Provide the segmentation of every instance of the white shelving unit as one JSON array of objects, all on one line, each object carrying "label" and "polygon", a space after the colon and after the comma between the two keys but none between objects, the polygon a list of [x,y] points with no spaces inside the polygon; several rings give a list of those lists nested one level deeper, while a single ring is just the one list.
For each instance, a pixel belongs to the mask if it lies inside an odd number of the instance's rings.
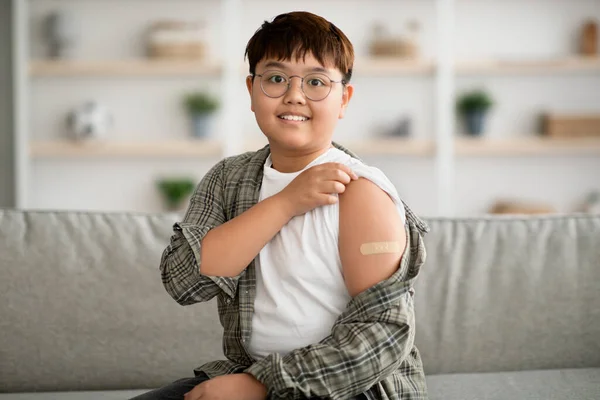
[{"label": "white shelving unit", "polygon": [[[176,159],[218,158],[261,147],[265,142],[245,139],[238,119],[229,117],[239,112],[235,105],[239,95],[240,77],[247,72],[247,67],[239,63],[238,41],[241,35],[243,0],[220,0],[223,31],[220,59],[207,62],[158,61],[139,58],[94,60],[52,61],[29,58],[30,32],[29,0],[12,0],[14,13],[14,68],[16,72],[15,99],[15,172],[17,207],[28,208],[31,203],[29,193],[31,186],[30,164],[35,160],[65,159],[69,160],[104,159],[141,159],[145,158]],[[561,75],[600,74],[600,57],[571,57],[503,59],[455,59],[452,49],[455,38],[455,24],[457,4],[461,0],[430,0],[435,6],[436,18],[435,57],[415,60],[375,59],[358,56],[354,68],[355,74],[365,79],[371,77],[431,79],[433,91],[433,130],[427,138],[366,138],[344,141],[344,145],[364,156],[392,156],[430,159],[434,166],[434,183],[437,202],[435,215],[451,215],[455,214],[455,194],[456,164],[461,158],[484,157],[600,155],[600,139],[555,139],[539,137],[535,133],[519,136],[506,136],[496,135],[479,139],[458,137],[455,131],[454,99],[458,78],[522,75],[545,76],[552,74]],[[36,80],[70,79],[74,77],[113,79],[128,79],[134,77],[181,79],[203,77],[220,81],[223,104],[220,140],[154,140],[142,141],[108,140],[103,142],[82,144],[74,142],[34,138],[30,129],[31,118],[29,92]]]},{"label": "white shelving unit", "polygon": [[[167,61],[143,59],[131,59],[127,60],[67,61],[31,60],[28,74],[32,77],[71,76],[174,76],[220,76],[223,71],[223,66],[215,61],[211,63],[194,61]],[[582,73],[588,72],[595,73],[600,72],[600,57],[570,57],[566,58],[515,61],[497,60],[474,60],[457,62],[456,71],[458,75],[500,74],[555,74]],[[438,65],[434,61],[414,60],[401,60],[390,58],[358,58],[355,62],[354,71],[361,75],[391,76],[406,75],[434,75]],[[247,68],[246,64],[240,64],[239,70],[245,72]]]},{"label": "white shelving unit", "polygon": [[538,75],[553,74],[585,73],[587,72],[596,73],[600,72],[600,57],[567,57],[565,58],[558,58],[533,60],[476,60],[462,61],[457,64],[456,70],[458,75],[499,74],[505,75],[510,74],[534,74]]},{"label": "white shelving unit", "polygon": [[201,157],[219,157],[223,152],[223,147],[221,142],[214,140],[197,140],[129,142],[119,141],[100,141],[78,142],[65,140],[61,141],[30,141],[30,158],[87,158],[91,157],[102,158],[118,158],[122,157],[135,158],[151,157],[156,158]]},{"label": "white shelving unit", "polygon": [[506,139],[502,140],[461,138],[455,140],[455,153],[459,156],[480,156],[490,157],[533,156],[574,155],[596,155],[600,156],[600,140],[593,138],[578,138],[568,139],[537,137],[524,137],[526,138]]},{"label": "white shelving unit", "polygon": [[362,75],[390,76],[405,75],[434,75],[436,65],[434,61],[430,60],[400,60],[392,58],[382,58],[377,59],[363,58],[356,58],[354,66],[354,73]]},{"label": "white shelving unit", "polygon": [[[216,140],[191,140],[130,142],[118,141],[103,141],[77,142],[65,140],[59,141],[31,141],[29,157],[39,159],[87,158],[92,157],[102,158],[121,157],[133,158],[154,157],[160,158],[209,157],[220,157],[223,153],[223,144]],[[482,156],[491,157],[573,155],[600,155],[600,140],[593,138],[578,138],[568,139],[537,137],[499,140],[472,138],[455,138],[453,153],[457,156]],[[434,140],[424,140],[393,138],[383,138],[348,141],[343,144],[363,156],[392,155],[400,156],[433,157],[436,153],[436,146]],[[252,151],[265,145],[266,141],[258,140],[245,142],[244,151]]]},{"label": "white shelving unit", "polygon": [[70,61],[60,61],[34,60],[30,62],[29,75],[34,77],[105,76],[109,77],[146,76],[212,76],[216,77],[220,76],[223,70],[222,66],[218,63],[209,64],[205,62],[185,61],[170,61],[139,59],[130,59],[128,60]]},{"label": "white shelving unit", "polygon": [[15,116],[14,121],[14,141],[15,204],[16,208],[26,208],[29,202],[28,187],[30,180],[30,162],[28,154],[29,144],[29,122],[28,93],[29,87],[27,74],[28,68],[28,44],[29,40],[28,25],[28,9],[26,1],[13,1],[12,5],[13,35],[14,45],[12,49],[12,65],[14,77],[13,99]]}]

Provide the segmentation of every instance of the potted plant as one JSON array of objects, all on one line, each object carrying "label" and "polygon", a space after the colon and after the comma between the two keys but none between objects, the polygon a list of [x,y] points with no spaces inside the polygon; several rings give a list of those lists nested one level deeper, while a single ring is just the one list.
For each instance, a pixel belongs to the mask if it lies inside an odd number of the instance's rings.
[{"label": "potted plant", "polygon": [[472,135],[479,135],[483,132],[486,113],[492,107],[493,102],[489,94],[481,89],[462,93],[457,102],[457,112],[463,117],[468,133]]},{"label": "potted plant", "polygon": [[180,210],[184,205],[187,199],[191,194],[195,187],[195,182],[190,178],[169,178],[159,179],[156,184],[158,189],[161,193],[164,201],[168,209],[172,211]]},{"label": "potted plant", "polygon": [[205,137],[209,134],[212,127],[213,117],[214,111],[219,107],[219,103],[217,99],[208,93],[202,91],[189,93],[184,98],[184,105],[188,113],[192,119],[193,133],[195,137]]}]

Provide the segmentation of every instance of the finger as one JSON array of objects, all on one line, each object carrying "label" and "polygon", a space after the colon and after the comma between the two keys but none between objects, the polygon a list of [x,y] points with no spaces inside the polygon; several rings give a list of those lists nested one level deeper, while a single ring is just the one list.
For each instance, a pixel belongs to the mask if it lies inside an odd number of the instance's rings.
[{"label": "finger", "polygon": [[343,184],[337,181],[326,181],[321,187],[321,188],[320,192],[324,194],[340,194],[345,192],[346,186]]},{"label": "finger", "polygon": [[338,196],[330,194],[321,194],[318,199],[321,205],[332,205],[337,203],[338,201]]},{"label": "finger", "polygon": [[206,398],[201,394],[196,394],[189,398],[189,400],[200,400]]},{"label": "finger", "polygon": [[196,386],[190,391],[184,395],[184,400],[195,400],[200,399],[203,391],[203,387],[202,384],[200,384]]},{"label": "finger", "polygon": [[340,182],[346,184],[350,183],[352,181],[352,177],[349,174],[342,170],[334,167],[334,168],[328,170],[321,176],[327,180]]},{"label": "finger", "polygon": [[334,166],[332,166],[324,172],[320,177],[331,181],[338,181],[344,184],[349,184],[352,180],[352,176],[343,170],[338,168]]},{"label": "finger", "polygon": [[356,180],[359,178],[358,177],[354,171],[348,166],[340,163],[335,163],[336,167],[340,170],[344,172],[350,177],[354,180]]}]

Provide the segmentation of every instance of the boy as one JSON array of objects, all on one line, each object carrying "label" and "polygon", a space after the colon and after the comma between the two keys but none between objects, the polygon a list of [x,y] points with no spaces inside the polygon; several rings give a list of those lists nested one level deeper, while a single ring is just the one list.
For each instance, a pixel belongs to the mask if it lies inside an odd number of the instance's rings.
[{"label": "boy", "polygon": [[331,141],[337,120],[343,117],[354,90],[350,82],[354,55],[351,43],[337,27],[321,17],[306,12],[291,12],[264,23],[249,41],[245,52],[251,68],[246,83],[257,122],[270,144],[259,151],[225,159],[208,172],[196,189],[183,221],[174,225],[175,232],[161,259],[162,281],[169,294],[184,306],[216,297],[224,332],[223,348],[227,360],[208,363],[195,370],[196,378],[184,379],[144,395],[139,399],[220,399],[235,400],[275,398],[290,399],[317,398],[350,399],[427,399],[421,356],[414,345],[413,283],[426,257],[422,237],[428,228],[401,202],[393,186],[380,170],[365,165],[347,150]]}]

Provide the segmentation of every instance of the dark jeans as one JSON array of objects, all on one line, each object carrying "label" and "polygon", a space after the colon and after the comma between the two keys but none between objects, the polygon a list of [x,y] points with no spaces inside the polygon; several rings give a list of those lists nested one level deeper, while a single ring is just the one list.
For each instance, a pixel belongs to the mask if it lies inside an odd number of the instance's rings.
[{"label": "dark jeans", "polygon": [[[200,374],[193,378],[183,378],[161,388],[147,392],[129,400],[183,400],[184,394],[190,391],[199,384],[209,379],[205,374]],[[354,399],[361,400],[366,399],[366,396],[361,394]]]},{"label": "dark jeans", "polygon": [[150,391],[135,397],[129,400],[182,400],[185,394],[201,383],[209,379],[207,375],[203,374],[200,374],[192,378],[184,378],[176,381],[161,388]]}]

